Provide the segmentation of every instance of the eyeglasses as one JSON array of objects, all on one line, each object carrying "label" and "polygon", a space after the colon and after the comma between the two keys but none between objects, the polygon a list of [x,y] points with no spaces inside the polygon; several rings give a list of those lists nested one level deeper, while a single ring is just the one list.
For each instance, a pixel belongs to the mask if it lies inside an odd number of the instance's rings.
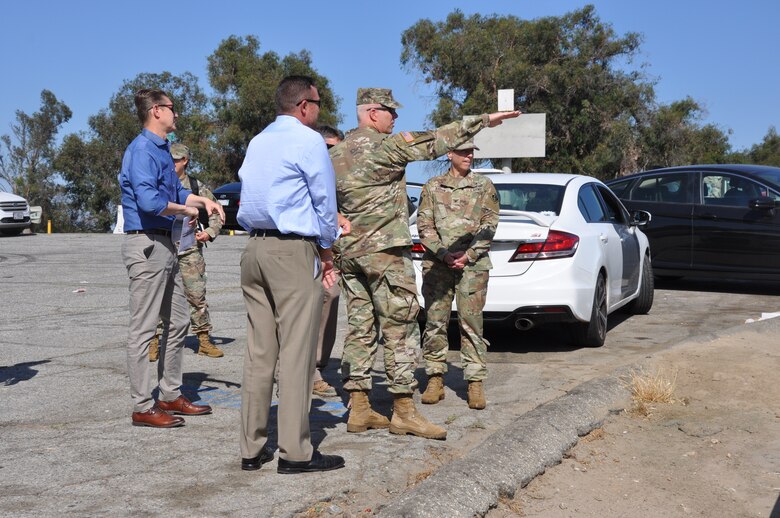
[{"label": "eyeglasses", "polygon": [[169,109],[172,113],[176,113],[175,109],[174,108],[174,104],[172,103],[170,104],[155,104],[150,110],[154,108],[155,106],[160,107],[164,107]]},{"label": "eyeglasses", "polygon": [[304,101],[310,103],[315,104],[319,107],[321,107],[321,99],[303,99],[297,103],[296,102],[296,106],[297,106],[301,105]]},{"label": "eyeglasses", "polygon": [[398,114],[394,108],[390,108],[383,106],[379,106],[381,107],[376,107],[370,108],[373,110],[390,112],[389,113],[394,116]]}]

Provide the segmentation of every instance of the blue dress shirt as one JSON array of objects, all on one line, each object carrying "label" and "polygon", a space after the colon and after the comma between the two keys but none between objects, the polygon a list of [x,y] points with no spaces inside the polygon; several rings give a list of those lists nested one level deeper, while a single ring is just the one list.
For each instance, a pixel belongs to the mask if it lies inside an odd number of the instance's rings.
[{"label": "blue dress shirt", "polygon": [[175,215],[159,216],[166,209],[169,202],[184,204],[191,191],[184,189],[176,173],[171,155],[168,141],[145,129],[131,143],[125,151],[119,176],[124,223],[124,231],[162,229],[171,230]]},{"label": "blue dress shirt", "polygon": [[245,230],[258,229],[276,229],[281,232],[316,237],[321,248],[330,248],[337,235],[337,209],[335,187],[335,175],[325,143],[320,134],[304,125],[294,117],[280,114],[275,121],[269,125],[251,141],[239,173],[242,184],[237,220]]}]

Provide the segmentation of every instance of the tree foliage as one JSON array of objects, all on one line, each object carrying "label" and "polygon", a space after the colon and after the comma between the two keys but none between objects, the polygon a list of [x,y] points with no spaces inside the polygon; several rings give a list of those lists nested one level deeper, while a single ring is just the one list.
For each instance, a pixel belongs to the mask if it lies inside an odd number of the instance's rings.
[{"label": "tree foliage", "polygon": [[56,152],[55,140],[61,125],[67,122],[72,115],[72,111],[49,90],[43,90],[40,95],[41,103],[39,110],[30,115],[21,110],[16,110],[16,122],[11,125],[12,135],[4,135],[0,138],[6,151],[0,157],[0,177],[8,183],[16,194],[21,195],[34,205],[41,205],[43,212],[42,217],[44,221],[53,218],[56,205],[63,192],[61,184],[57,182],[56,173],[52,166],[52,161]]},{"label": "tree foliage", "polygon": [[231,36],[222,42],[212,55],[208,56],[208,73],[210,84],[216,93],[212,100],[214,123],[212,155],[207,167],[216,183],[235,181],[250,140],[276,118],[274,99],[276,87],[285,76],[295,74],[311,76],[315,79],[321,100],[320,123],[334,125],[340,122],[338,111],[339,100],[332,91],[328,79],[321,75],[313,68],[310,54],[306,50],[280,58],[275,52],[260,53],[260,41],[254,36],[241,37]]},{"label": "tree foliage", "polygon": [[640,170],[685,164],[706,163],[724,163],[729,149],[727,135],[713,125],[700,126],[699,122],[704,113],[699,104],[689,97],[658,108],[649,115],[645,124],[640,127],[640,146],[643,152],[634,170]]},{"label": "tree foliage", "polygon": [[[421,20],[403,33],[401,63],[409,69],[418,71],[426,82],[436,85],[439,103],[429,117],[434,125],[441,125],[464,115],[495,111],[498,89],[514,88],[519,108],[526,113],[547,113],[546,158],[514,160],[514,170],[575,172],[605,178],[636,169],[646,164],[692,157],[712,158],[726,138],[715,126],[700,128],[695,124],[698,105],[688,100],[665,107],[656,106],[653,86],[640,70],[629,68],[640,47],[641,37],[636,32],[618,36],[610,24],[600,21],[593,6],[589,5],[560,17],[548,17],[528,21],[512,16],[466,16],[457,9],[442,22]],[[677,135],[654,138],[654,131],[675,120],[683,125]],[[662,147],[656,149],[646,148],[654,143]]]},{"label": "tree foliage", "polygon": [[758,164],[780,167],[780,136],[777,132],[775,127],[770,127],[762,142],[754,145],[745,154],[748,162]]}]

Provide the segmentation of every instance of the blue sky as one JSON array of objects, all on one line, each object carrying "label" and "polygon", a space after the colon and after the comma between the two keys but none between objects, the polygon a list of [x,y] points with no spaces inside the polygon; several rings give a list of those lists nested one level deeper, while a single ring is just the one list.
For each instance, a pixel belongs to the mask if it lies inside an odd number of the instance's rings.
[{"label": "blue sky", "polygon": [[[257,35],[263,51],[272,50],[282,55],[308,48],[318,71],[329,78],[342,101],[343,129],[354,127],[354,94],[359,86],[390,86],[403,106],[396,130],[429,128],[426,117],[434,105],[433,90],[400,65],[400,33],[424,17],[438,22],[457,7],[467,14],[511,14],[524,19],[561,15],[586,4],[571,0],[424,1],[383,3],[351,1],[315,2],[304,0],[285,2],[174,0],[156,3],[126,3],[82,0],[56,1],[28,0],[24,2],[5,2],[0,20],[0,69],[3,77],[0,88],[0,134],[8,134],[17,108],[30,113],[38,109],[41,89],[49,89],[72,109],[73,117],[60,134],[86,130],[88,117],[105,107],[122,82],[142,72],[193,72],[207,90],[206,59],[228,35]],[[640,32],[644,38],[637,64],[646,64],[646,73],[657,80],[656,90],[659,101],[668,102],[691,96],[707,109],[707,121],[731,132],[730,141],[735,150],[760,142],[770,126],[777,125],[780,70],[778,66],[776,25],[780,17],[780,2],[752,0],[729,2],[722,0],[609,0],[593,2],[602,21],[611,23],[617,33]]]}]

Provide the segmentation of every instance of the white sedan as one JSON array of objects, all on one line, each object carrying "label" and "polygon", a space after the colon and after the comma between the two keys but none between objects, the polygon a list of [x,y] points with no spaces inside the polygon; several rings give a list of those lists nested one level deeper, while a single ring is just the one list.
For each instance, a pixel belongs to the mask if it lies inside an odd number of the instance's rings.
[{"label": "white sedan", "polygon": [[[605,342],[608,314],[622,308],[634,314],[645,314],[652,308],[654,287],[648,240],[640,228],[650,220],[648,212],[638,211],[630,214],[607,186],[597,179],[579,175],[543,173],[486,174],[497,188],[501,210],[499,224],[489,252],[492,262],[486,303],[483,314],[486,321],[512,321],[517,329],[527,330],[539,324],[556,323],[570,324],[575,345],[599,348]],[[424,249],[420,243],[416,225],[412,223],[413,251],[418,291],[422,282],[422,256]]]}]

